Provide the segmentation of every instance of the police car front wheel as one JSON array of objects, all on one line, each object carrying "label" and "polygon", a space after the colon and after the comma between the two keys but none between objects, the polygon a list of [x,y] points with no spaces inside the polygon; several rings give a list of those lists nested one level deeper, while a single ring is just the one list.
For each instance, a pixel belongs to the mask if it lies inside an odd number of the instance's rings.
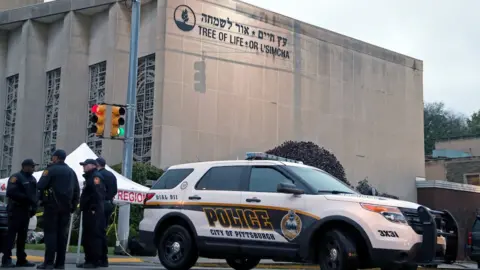
[{"label": "police car front wheel", "polygon": [[232,268],[236,270],[248,270],[253,269],[259,264],[260,260],[261,259],[251,258],[229,258],[227,259],[226,260],[227,264]]},{"label": "police car front wheel", "polygon": [[320,269],[325,270],[350,270],[357,269],[357,253],[355,243],[348,238],[342,231],[336,230],[331,230],[322,235],[318,249],[319,253],[319,259]]},{"label": "police car front wheel", "polygon": [[187,229],[179,225],[172,225],[166,229],[160,239],[158,247],[158,255],[161,262],[164,267],[169,270],[187,270],[194,266],[198,258],[198,254],[197,249],[190,233]]}]

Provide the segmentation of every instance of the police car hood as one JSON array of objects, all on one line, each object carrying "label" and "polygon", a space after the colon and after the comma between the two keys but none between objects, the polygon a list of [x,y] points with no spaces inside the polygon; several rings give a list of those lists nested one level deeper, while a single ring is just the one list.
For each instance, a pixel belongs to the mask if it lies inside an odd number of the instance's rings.
[{"label": "police car hood", "polygon": [[411,202],[393,199],[383,197],[373,196],[358,194],[334,194],[330,195],[325,195],[326,199],[336,201],[355,202],[362,203],[366,203],[380,205],[406,208],[417,209],[420,205]]}]

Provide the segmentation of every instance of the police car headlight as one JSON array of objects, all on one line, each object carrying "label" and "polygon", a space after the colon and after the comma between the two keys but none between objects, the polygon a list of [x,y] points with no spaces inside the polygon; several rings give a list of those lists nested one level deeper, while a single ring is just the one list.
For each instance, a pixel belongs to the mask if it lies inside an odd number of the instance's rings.
[{"label": "police car headlight", "polygon": [[396,207],[378,205],[361,203],[359,204],[366,210],[377,213],[381,215],[386,219],[391,222],[399,224],[403,224],[407,225],[408,224],[406,219],[400,210]]}]

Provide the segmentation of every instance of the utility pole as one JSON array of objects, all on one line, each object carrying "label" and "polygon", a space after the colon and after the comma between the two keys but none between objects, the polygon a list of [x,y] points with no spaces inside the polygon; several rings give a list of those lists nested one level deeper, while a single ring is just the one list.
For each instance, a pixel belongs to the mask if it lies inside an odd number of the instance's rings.
[{"label": "utility pole", "polygon": [[[138,62],[138,42],[140,22],[140,14],[141,0],[131,0],[132,4],[131,32],[129,65],[128,86],[126,104],[126,120],[123,158],[122,169],[123,175],[129,179],[132,179],[133,159],[134,131],[135,121],[136,99],[137,78]],[[130,204],[120,205],[118,220],[118,240],[116,244],[116,253],[123,253],[127,248],[129,234]]]}]

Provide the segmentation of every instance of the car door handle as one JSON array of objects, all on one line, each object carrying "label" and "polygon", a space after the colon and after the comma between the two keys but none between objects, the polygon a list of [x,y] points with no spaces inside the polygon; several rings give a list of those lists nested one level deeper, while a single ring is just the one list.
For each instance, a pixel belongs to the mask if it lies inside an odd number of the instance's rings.
[{"label": "car door handle", "polygon": [[246,202],[254,202],[258,203],[262,201],[261,200],[255,197],[253,198],[248,198],[247,197]]},{"label": "car door handle", "polygon": [[201,200],[201,197],[197,195],[192,196],[188,197],[189,200]]}]

